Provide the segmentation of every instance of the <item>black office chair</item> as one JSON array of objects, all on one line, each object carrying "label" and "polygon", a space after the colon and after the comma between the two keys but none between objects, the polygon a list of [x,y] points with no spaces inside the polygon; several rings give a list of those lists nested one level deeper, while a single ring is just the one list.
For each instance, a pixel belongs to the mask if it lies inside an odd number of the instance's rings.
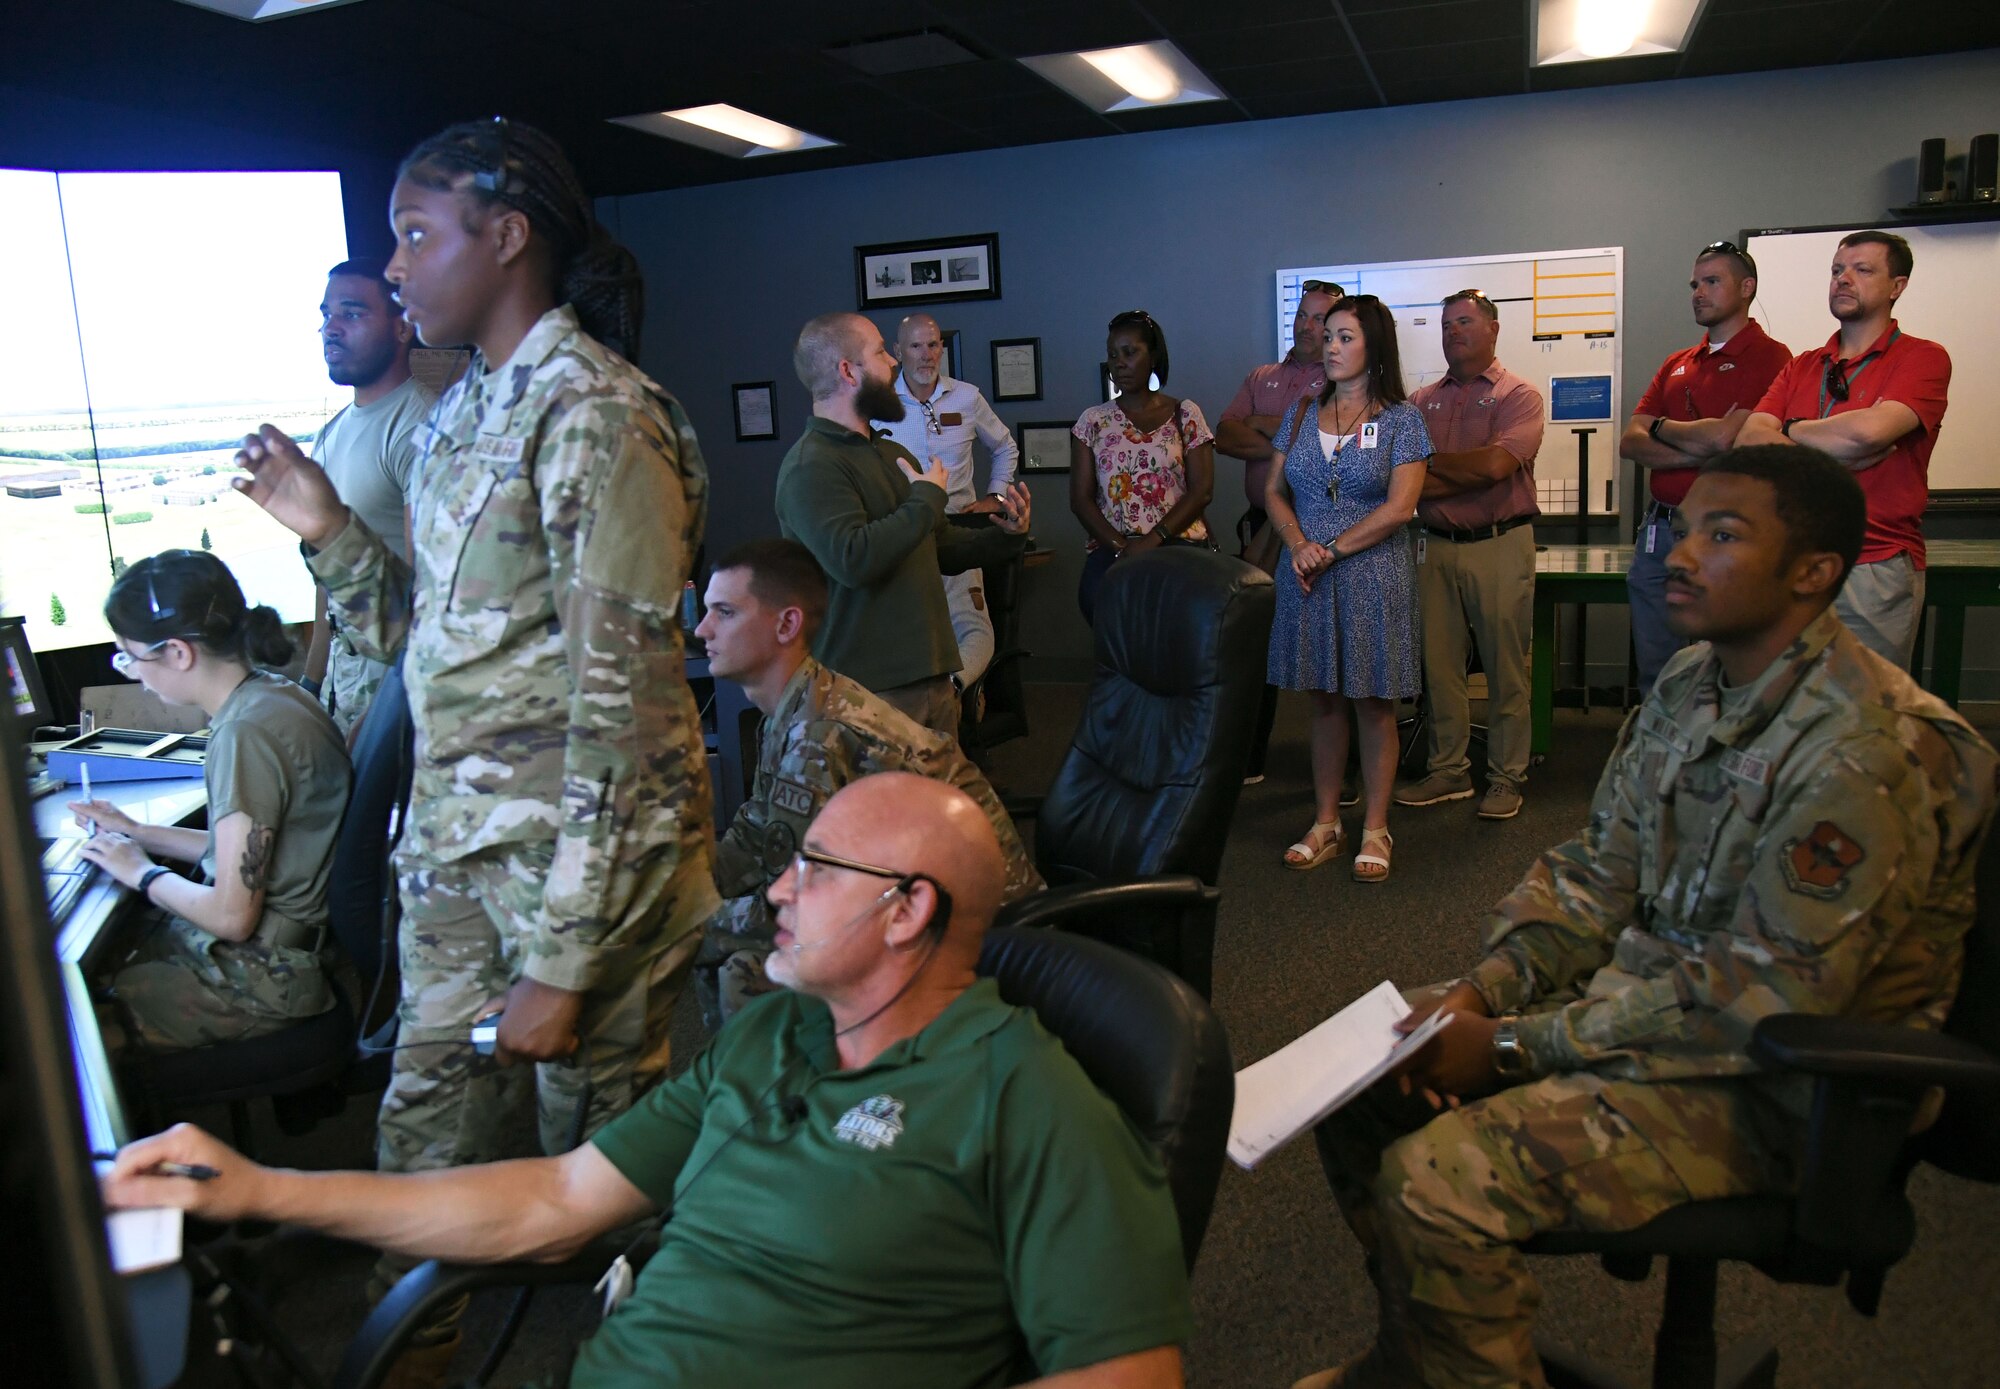
[{"label": "black office chair", "polygon": [[1069,912],[1065,893],[1080,886],[1152,880],[1149,891],[1117,900],[1115,911],[1081,910],[1071,918],[1077,926],[1163,963],[1206,997],[1210,988],[1217,872],[1241,788],[1264,682],[1275,592],[1270,577],[1243,561],[1195,547],[1172,546],[1118,561],[1106,575],[1098,594],[1094,629],[1096,668],[1070,749],[1036,815],[1035,858],[1052,894],[1024,899],[1002,913],[1001,925],[1026,925]]},{"label": "black office chair", "polygon": [[[995,979],[1006,1002],[1032,1008],[1093,1081],[1124,1109],[1161,1154],[1178,1218],[1186,1267],[1192,1270],[1205,1233],[1221,1171],[1234,1100],[1234,1069],[1224,1028],[1203,999],[1168,971],[1108,945],[1066,932],[994,928],[986,936],[977,972]],[[332,1389],[376,1389],[411,1337],[452,1301],[479,1289],[594,1283],[625,1246],[624,1240],[604,1242],[566,1263],[457,1266],[428,1261],[404,1277],[366,1320],[337,1370]],[[489,1349],[475,1383],[483,1383],[497,1368],[506,1344]]]},{"label": "black office chair", "polygon": [[397,894],[388,858],[394,827],[410,791],[413,733],[399,660],[391,669],[364,718],[353,752],[354,784],[337,843],[329,887],[330,928],[368,995],[378,1001],[377,1017],[363,1020],[337,979],[333,980],[334,1006],[319,1015],[260,1037],[163,1055],[137,1054],[132,1065],[142,1100],[159,1116],[208,1105],[227,1105],[233,1143],[246,1151],[250,1135],[249,1102],[269,1096],[280,1129],[296,1137],[340,1110],[347,1095],[387,1084],[387,1057],[363,1055],[356,1043],[385,1016],[391,1042],[395,998],[394,946]]},{"label": "black office chair", "polygon": [[[1655,1340],[1654,1389],[1774,1389],[1779,1352],[1768,1344],[1750,1344],[1720,1356],[1713,1328],[1718,1266],[1722,1260],[1746,1261],[1777,1281],[1834,1286],[1845,1280],[1848,1301],[1863,1315],[1875,1315],[1887,1273],[1915,1241],[1915,1217],[1904,1186],[1920,1161],[1973,1181],[2000,1182],[2000,895],[2000,836],[1991,836],[1979,865],[1976,921],[1968,935],[1964,979],[1943,1033],[1804,1014],[1768,1017],[1754,1032],[1749,1052],[1763,1068],[1812,1076],[1815,1088],[1798,1192],[1689,1203],[1624,1234],[1550,1232],[1528,1243],[1526,1252],[1537,1255],[1596,1254],[1615,1277],[1643,1280],[1655,1255],[1668,1260],[1664,1310]],[[1614,1389],[1619,1379],[1551,1347],[1541,1352],[1552,1389]],[[1912,1120],[1930,1087],[1944,1087],[1946,1104],[1936,1125],[1912,1137]]]},{"label": "black office chair", "polygon": [[991,749],[1028,734],[1022,663],[1032,654],[1019,645],[1019,601],[1026,560],[1024,552],[982,569],[982,586],[994,636],[994,653],[983,673],[962,691],[961,745],[974,762],[984,767]]}]

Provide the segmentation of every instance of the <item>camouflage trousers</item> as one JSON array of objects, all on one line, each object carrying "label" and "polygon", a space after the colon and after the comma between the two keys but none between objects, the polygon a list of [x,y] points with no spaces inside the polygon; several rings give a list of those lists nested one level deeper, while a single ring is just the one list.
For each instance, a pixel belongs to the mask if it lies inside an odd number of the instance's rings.
[{"label": "camouflage trousers", "polygon": [[1381,1307],[1376,1345],[1343,1383],[1357,1389],[1496,1389],[1546,1385],[1530,1334],[1541,1294],[1517,1245],[1542,1232],[1560,1229],[1612,1232],[1630,1229],[1686,1202],[1785,1189],[1792,1184],[1792,1123],[1745,1083],[1728,1081],[1642,1084],[1575,1074],[1535,1080],[1441,1114],[1386,1081],[1318,1126],[1316,1136],[1323,1164],[1343,1213],[1366,1251]]},{"label": "camouflage trousers", "polygon": [[312,951],[271,945],[255,938],[239,943],[223,942],[187,922],[154,912],[134,950],[114,966],[108,989],[116,1009],[115,1022],[143,1048],[161,1053],[263,1036],[325,1011],[334,1001],[320,959]]},{"label": "camouflage trousers", "polygon": [[350,737],[383,683],[389,668],[387,664],[373,660],[356,652],[349,643],[343,631],[335,626],[329,641],[327,671],[322,690],[323,703],[344,738]]},{"label": "camouflage trousers", "polygon": [[703,927],[700,946],[693,965],[694,988],[704,1024],[712,1035],[752,998],[780,988],[766,977],[764,963],[774,947],[775,921],[760,892],[724,900]]},{"label": "camouflage trousers", "polygon": [[[538,915],[551,856],[547,849],[523,849],[440,864],[420,855],[399,855],[397,864],[403,912],[399,945],[401,980],[398,1047],[378,1121],[378,1169],[385,1171],[422,1171],[567,1150],[576,1131],[585,1138],[631,1106],[668,1072],[670,1015],[700,937],[692,932],[669,944],[646,947],[618,965],[582,1001],[578,1051],[563,1060],[505,1067],[467,1045],[473,1024],[515,982]],[[385,1255],[376,1272],[382,1290],[416,1262]]]},{"label": "camouflage trousers", "polygon": [[960,697],[949,676],[939,675],[927,679],[873,692],[880,698],[922,726],[952,738],[958,737],[961,714]]}]

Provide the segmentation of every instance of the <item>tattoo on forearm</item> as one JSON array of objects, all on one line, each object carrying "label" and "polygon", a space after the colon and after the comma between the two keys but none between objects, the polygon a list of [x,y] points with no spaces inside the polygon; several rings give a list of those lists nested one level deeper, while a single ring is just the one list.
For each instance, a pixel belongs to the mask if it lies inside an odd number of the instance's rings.
[{"label": "tattoo on forearm", "polygon": [[267,883],[271,847],[275,837],[273,829],[252,823],[240,867],[240,877],[245,889],[254,892],[263,890]]}]

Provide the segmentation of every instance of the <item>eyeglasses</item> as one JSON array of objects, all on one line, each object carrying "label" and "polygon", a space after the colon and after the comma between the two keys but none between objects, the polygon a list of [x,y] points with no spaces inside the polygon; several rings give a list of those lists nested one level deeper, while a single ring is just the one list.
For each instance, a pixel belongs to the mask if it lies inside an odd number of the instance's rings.
[{"label": "eyeglasses", "polygon": [[131,679],[133,667],[142,663],[149,663],[158,659],[157,653],[175,638],[168,638],[148,646],[144,655],[135,655],[121,648],[114,649],[109,658],[110,666],[120,675]]},{"label": "eyeglasses", "polygon": [[916,880],[935,881],[922,873],[911,873],[869,864],[806,848],[800,848],[793,854],[790,865],[798,891],[806,890],[813,865],[818,865],[893,880],[900,890],[906,891]]},{"label": "eyeglasses", "polygon": [[1727,255],[1736,259],[1746,271],[1749,277],[1756,278],[1758,274],[1756,263],[1749,253],[1727,239],[1708,243],[1696,256],[1696,261],[1717,255]]},{"label": "eyeglasses", "polygon": [[1850,384],[1845,365],[1836,359],[1829,358],[1826,364],[1823,385],[1824,392],[1836,402],[1846,402],[1850,395]]},{"label": "eyeglasses", "polygon": [[1317,292],[1328,293],[1337,299],[1347,297],[1342,287],[1335,283],[1315,279],[1302,281],[1300,288],[1302,295]]},{"label": "eyeglasses", "polygon": [[919,404],[925,415],[927,432],[942,436],[943,429],[933,404],[928,400],[919,400]]}]

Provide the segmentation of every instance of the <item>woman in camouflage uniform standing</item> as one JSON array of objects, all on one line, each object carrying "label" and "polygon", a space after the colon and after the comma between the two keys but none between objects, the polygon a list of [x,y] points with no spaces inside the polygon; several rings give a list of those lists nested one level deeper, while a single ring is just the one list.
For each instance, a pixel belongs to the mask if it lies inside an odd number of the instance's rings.
[{"label": "woman in camouflage uniform standing", "polygon": [[[319,552],[310,561],[345,629],[385,656],[407,637],[405,671],[417,733],[417,771],[398,865],[403,903],[401,1045],[381,1114],[378,1161],[384,1170],[424,1170],[508,1156],[533,1096],[544,1150],[557,1151],[629,1106],[667,1067],[667,1017],[705,917],[714,909],[709,790],[697,709],[685,680],[678,606],[705,523],[706,473],[693,430],[679,404],[602,341],[635,355],[643,310],[637,262],[604,231],[562,151],[541,131],[499,120],[455,126],[420,144],[403,163],[391,199],[397,248],[386,272],[425,343],[474,345],[469,372],[440,402],[424,438],[414,496],[415,588],[389,549],[339,503],[323,474],[274,428],[245,441],[239,487]],[[475,1019],[503,1008],[493,1061],[464,1046]]]}]

